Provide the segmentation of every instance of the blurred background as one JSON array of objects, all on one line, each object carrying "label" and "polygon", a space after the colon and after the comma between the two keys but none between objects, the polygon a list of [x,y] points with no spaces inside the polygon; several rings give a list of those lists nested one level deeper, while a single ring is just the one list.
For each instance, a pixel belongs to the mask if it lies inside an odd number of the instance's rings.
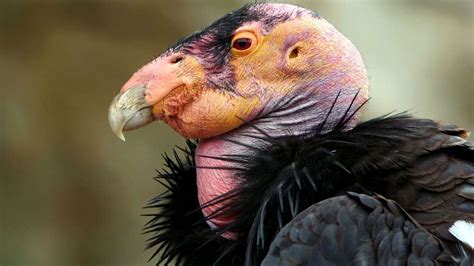
[{"label": "blurred background", "polygon": [[[201,28],[228,12],[241,6],[248,1],[200,1],[188,0],[160,1],[140,0],[52,1],[0,0],[0,227],[0,265],[145,265],[151,252],[143,252],[145,236],[140,235],[145,220],[142,207],[146,201],[161,191],[162,187],[152,180],[154,169],[162,166],[160,154],[185,141],[165,126],[158,123],[127,134],[127,142],[123,143],[113,135],[107,124],[107,109],[114,95],[133,72],[179,38]],[[473,28],[474,1],[469,0],[415,1],[341,0],[313,1],[284,1],[316,10],[355,43],[363,55],[370,75],[372,96],[366,118],[391,112],[409,110],[417,116],[449,121],[474,130],[474,96],[473,79],[474,57]]]}]

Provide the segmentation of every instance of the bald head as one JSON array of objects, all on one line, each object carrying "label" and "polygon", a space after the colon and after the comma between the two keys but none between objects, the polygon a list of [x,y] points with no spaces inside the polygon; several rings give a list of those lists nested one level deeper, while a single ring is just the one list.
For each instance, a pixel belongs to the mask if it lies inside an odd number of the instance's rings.
[{"label": "bald head", "polygon": [[[119,136],[123,129],[138,127],[157,119],[165,122],[183,136],[194,138],[206,138],[223,134],[239,127],[246,120],[254,120],[270,113],[290,108],[291,104],[301,104],[285,99],[314,99],[316,104],[311,114],[317,121],[334,100],[335,95],[341,95],[342,100],[334,115],[341,113],[354,97],[354,91],[360,92],[355,102],[360,103],[366,99],[368,85],[366,72],[361,56],[351,42],[326,21],[310,10],[286,4],[260,3],[246,6],[222,17],[200,32],[193,34],[174,45],[157,58],[141,69],[124,85],[111,107],[111,125]],[[141,103],[135,107],[123,103]],[[142,95],[143,99],[128,99]],[[288,105],[280,105],[283,101]]]}]

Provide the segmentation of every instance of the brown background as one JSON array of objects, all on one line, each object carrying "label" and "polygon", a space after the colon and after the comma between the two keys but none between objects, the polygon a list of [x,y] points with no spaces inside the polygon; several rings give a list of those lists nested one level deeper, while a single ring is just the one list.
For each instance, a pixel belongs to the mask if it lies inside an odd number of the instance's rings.
[{"label": "brown background", "polygon": [[[127,143],[120,142],[107,127],[107,109],[112,97],[133,72],[179,38],[201,28],[227,12],[241,6],[246,1],[78,1],[12,1],[0,0],[0,197],[0,265],[144,265],[150,253],[143,253],[145,236],[140,235],[145,218],[140,216],[144,203],[162,189],[151,178],[162,163],[160,154],[183,142],[182,138],[160,123],[127,134]],[[353,41],[363,54],[370,76],[372,98],[366,118],[394,111],[410,110],[418,116],[450,121],[474,130],[473,49],[473,1],[372,1],[289,1],[317,11]]]}]

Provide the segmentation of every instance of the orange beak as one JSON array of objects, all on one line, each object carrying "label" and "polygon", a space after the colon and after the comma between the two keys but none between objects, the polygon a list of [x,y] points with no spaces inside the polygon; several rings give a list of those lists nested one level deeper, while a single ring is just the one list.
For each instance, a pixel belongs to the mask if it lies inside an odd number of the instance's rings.
[{"label": "orange beak", "polygon": [[160,101],[176,88],[186,83],[178,75],[179,69],[179,55],[172,55],[165,57],[156,59],[139,70],[129,79],[121,89],[119,94],[114,98],[109,108],[109,112],[108,117],[110,126],[113,131],[121,140],[126,141],[122,132],[142,127],[152,122],[155,118],[152,111],[152,106]]}]

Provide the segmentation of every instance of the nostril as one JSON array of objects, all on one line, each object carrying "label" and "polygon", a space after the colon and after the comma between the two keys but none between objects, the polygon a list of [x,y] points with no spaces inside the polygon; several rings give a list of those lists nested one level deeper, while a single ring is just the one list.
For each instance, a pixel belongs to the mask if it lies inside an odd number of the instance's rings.
[{"label": "nostril", "polygon": [[175,56],[177,57],[173,57],[170,62],[173,64],[174,64],[178,63],[184,59],[184,57],[182,56]]}]

